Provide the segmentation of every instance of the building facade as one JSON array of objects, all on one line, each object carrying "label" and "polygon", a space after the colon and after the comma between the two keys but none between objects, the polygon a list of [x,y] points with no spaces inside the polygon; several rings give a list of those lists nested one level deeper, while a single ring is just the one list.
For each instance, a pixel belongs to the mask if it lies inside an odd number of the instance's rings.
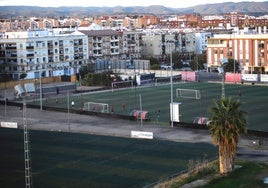
[{"label": "building facade", "polygon": [[121,58],[124,59],[137,59],[141,58],[141,49],[140,45],[142,40],[142,33],[143,32],[134,30],[135,31],[123,31],[122,34],[122,51]]},{"label": "building facade", "polygon": [[42,73],[42,77],[66,75],[72,75],[78,73],[80,66],[87,63],[88,59],[88,41],[87,36],[79,32],[71,32],[65,31],[57,32],[50,30],[41,30],[39,31],[17,32],[6,32],[0,40],[0,65],[3,72],[10,74],[12,74],[13,79],[20,79],[22,74],[26,74],[26,79],[39,78]]},{"label": "building facade", "polygon": [[110,29],[108,30],[79,30],[88,37],[88,51],[89,59],[92,60],[100,58],[101,59],[119,58],[121,52],[120,51],[120,44],[121,38],[122,36],[116,31]]},{"label": "building facade", "polygon": [[215,35],[208,40],[207,49],[207,60],[208,66],[211,70],[215,67],[221,67],[221,59],[234,59],[239,63],[242,73],[259,73],[261,74],[268,73],[268,34],[264,33],[260,34],[231,34]]}]

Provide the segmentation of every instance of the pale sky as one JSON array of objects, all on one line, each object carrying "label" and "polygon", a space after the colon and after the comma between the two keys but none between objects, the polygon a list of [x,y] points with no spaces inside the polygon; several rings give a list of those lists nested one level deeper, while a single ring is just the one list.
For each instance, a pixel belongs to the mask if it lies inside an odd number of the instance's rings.
[{"label": "pale sky", "polygon": [[[28,6],[54,7],[65,6],[83,6],[87,7],[96,6],[100,7],[105,6],[109,7],[120,6],[140,6],[161,5],[173,8],[182,8],[203,4],[211,4],[215,3],[232,2],[242,2],[243,0],[205,0],[201,1],[197,0],[0,0],[0,6],[5,6],[10,5],[15,6],[19,6],[23,5]],[[247,1],[261,2],[265,2],[265,0],[249,0]]]}]

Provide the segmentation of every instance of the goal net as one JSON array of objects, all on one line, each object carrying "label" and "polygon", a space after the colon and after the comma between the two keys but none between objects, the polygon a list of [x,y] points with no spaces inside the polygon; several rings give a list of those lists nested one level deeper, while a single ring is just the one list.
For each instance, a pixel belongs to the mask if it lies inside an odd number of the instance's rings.
[{"label": "goal net", "polygon": [[113,82],[111,83],[112,91],[112,93],[114,89],[126,88],[130,87],[133,88],[133,80],[127,80],[129,81],[125,81]]},{"label": "goal net", "polygon": [[179,98],[190,98],[197,99],[201,99],[201,95],[199,90],[186,89],[182,89],[178,88],[176,90],[176,97]]},{"label": "goal net", "polygon": [[88,111],[100,112],[104,113],[108,113],[109,111],[109,105],[106,103],[101,103],[89,102],[85,102],[84,105],[83,110]]}]

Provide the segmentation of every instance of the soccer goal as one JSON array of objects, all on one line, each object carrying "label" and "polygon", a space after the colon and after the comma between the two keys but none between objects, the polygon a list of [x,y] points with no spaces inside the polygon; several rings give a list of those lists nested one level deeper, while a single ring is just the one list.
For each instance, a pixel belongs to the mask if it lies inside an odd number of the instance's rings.
[{"label": "soccer goal", "polygon": [[84,105],[83,110],[88,111],[100,112],[104,113],[108,113],[109,111],[109,105],[106,103],[101,103],[89,102],[85,102]]},{"label": "soccer goal", "polygon": [[185,89],[177,88],[176,91],[176,97],[179,98],[190,98],[197,99],[201,99],[201,95],[199,90]]},{"label": "soccer goal", "polygon": [[133,84],[134,86],[133,81],[134,80],[129,80],[125,81],[113,82],[111,84],[112,89],[112,93],[114,89],[125,88],[129,87],[133,88]]}]

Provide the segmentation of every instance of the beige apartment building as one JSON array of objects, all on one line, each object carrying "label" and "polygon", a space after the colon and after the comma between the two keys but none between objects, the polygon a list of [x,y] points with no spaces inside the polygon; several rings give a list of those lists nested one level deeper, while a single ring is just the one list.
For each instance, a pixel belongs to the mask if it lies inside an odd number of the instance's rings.
[{"label": "beige apartment building", "polygon": [[223,34],[215,35],[208,40],[207,49],[207,62],[209,71],[221,66],[222,60],[233,59],[239,62],[240,68],[243,73],[259,73],[261,74],[268,73],[268,34],[264,33],[257,34]]},{"label": "beige apartment building", "polygon": [[120,34],[116,31],[110,29],[108,30],[80,30],[81,33],[85,34],[88,38],[88,49],[89,59],[106,58],[118,58],[120,54],[120,42],[121,38]]},{"label": "beige apartment building", "polygon": [[141,57],[140,51],[141,52],[140,46],[141,34],[143,34],[139,31],[117,31],[110,29],[106,29],[108,30],[80,30],[80,33],[81,32],[88,36],[88,49],[89,59],[96,59],[98,58],[103,59],[107,59],[107,60],[116,58],[117,59],[137,59]]}]

